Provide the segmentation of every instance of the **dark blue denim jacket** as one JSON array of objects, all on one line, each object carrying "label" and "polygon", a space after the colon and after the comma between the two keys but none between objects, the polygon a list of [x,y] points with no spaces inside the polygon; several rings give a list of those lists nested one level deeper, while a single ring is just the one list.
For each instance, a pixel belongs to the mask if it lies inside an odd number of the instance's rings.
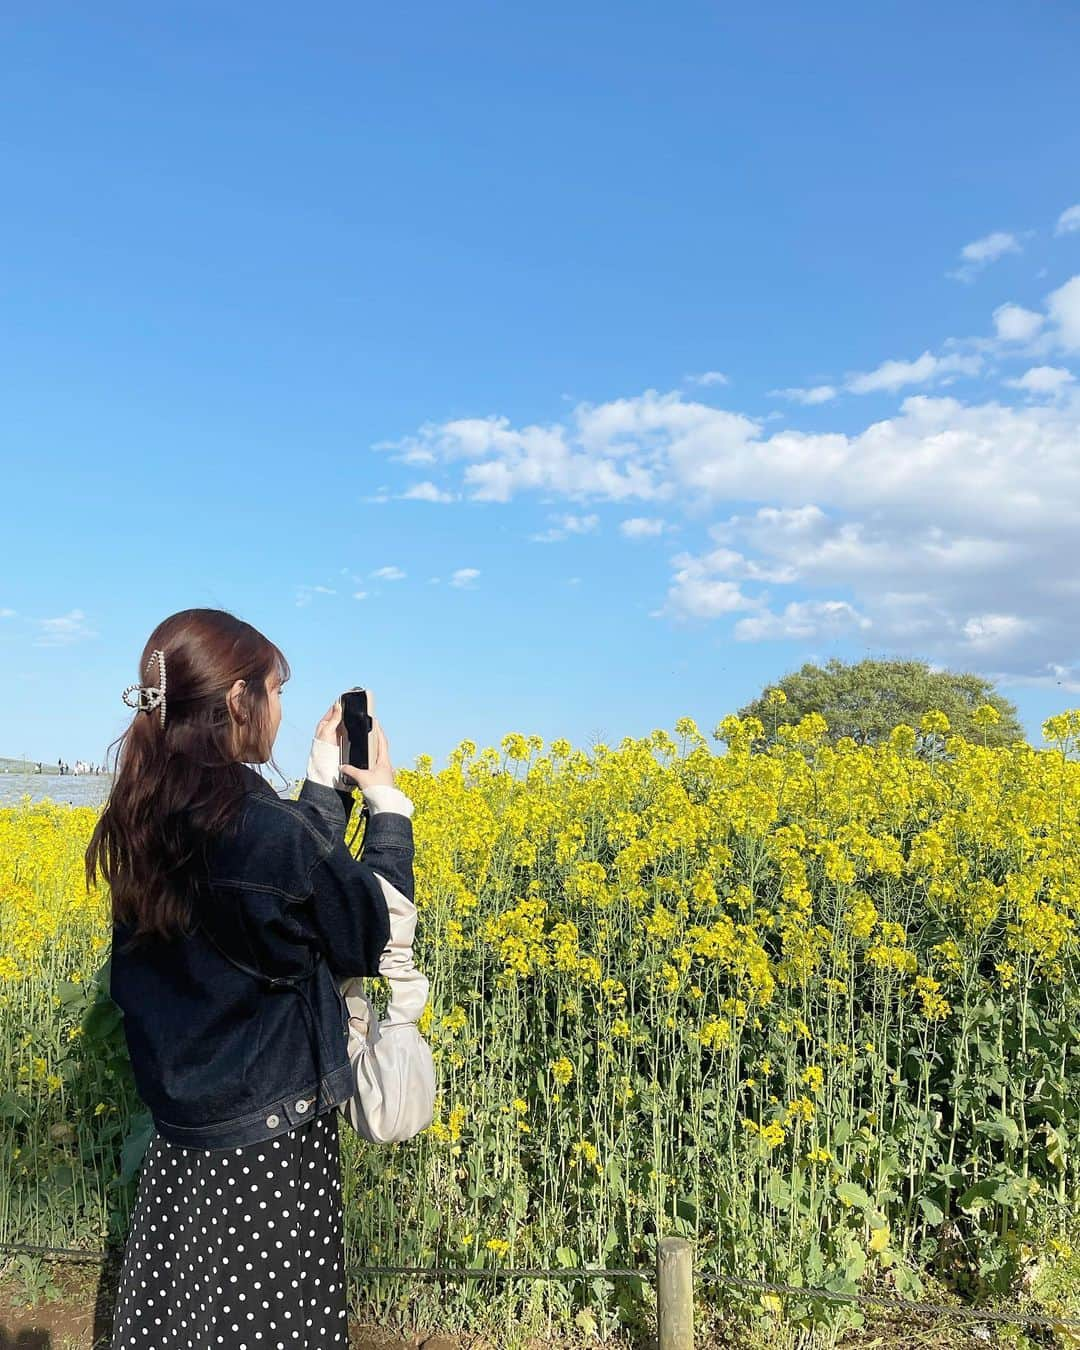
[{"label": "dark blue denim jacket", "polygon": [[399,812],[381,811],[368,815],[361,859],[353,858],[344,838],[353,793],[304,780],[297,801],[283,799],[257,772],[243,765],[248,785],[237,831],[214,841],[207,854],[209,889],[198,898],[199,924],[189,936],[126,951],[127,926],[113,925],[110,995],[123,1011],[125,1034],[137,1090],[162,1136],[175,1143],[209,1149],[236,1147],[278,1135],[348,1099],[353,1086],[347,1051],[348,1012],[336,980],[350,975],[373,976],[390,935],[389,912],[376,872],[410,899],[414,897],[412,820]]}]

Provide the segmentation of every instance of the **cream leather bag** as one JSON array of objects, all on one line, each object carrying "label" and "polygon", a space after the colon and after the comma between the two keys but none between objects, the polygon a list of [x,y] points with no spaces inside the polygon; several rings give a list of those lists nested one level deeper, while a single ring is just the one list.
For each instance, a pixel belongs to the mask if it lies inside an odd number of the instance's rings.
[{"label": "cream leather bag", "polygon": [[362,976],[339,980],[339,987],[349,1012],[349,1056],[353,1071],[353,1094],[337,1108],[362,1138],[380,1144],[410,1139],[433,1123],[435,1079],[432,1051],[416,1026],[428,999],[429,981],[414,965],[412,948],[418,914],[415,905],[392,886],[384,886],[392,935],[380,959],[379,972],[389,983],[390,995],[386,1016],[381,1021],[365,991]]}]

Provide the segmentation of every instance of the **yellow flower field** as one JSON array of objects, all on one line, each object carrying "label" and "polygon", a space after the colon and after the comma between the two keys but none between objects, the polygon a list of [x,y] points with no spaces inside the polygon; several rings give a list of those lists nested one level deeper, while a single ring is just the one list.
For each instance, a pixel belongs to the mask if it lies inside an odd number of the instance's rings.
[{"label": "yellow flower field", "polygon": [[[942,1282],[970,1295],[1008,1291],[1039,1239],[1071,1214],[1080,1154],[1080,972],[1077,925],[1080,908],[1080,712],[1046,723],[1047,748],[990,749],[952,737],[941,713],[873,748],[827,741],[823,719],[810,715],[766,747],[760,722],[725,718],[714,749],[688,717],[667,732],[586,751],[513,734],[497,750],[463,742],[438,774],[425,755],[396,778],[415,803],[418,961],[433,991],[420,1028],[433,1044],[441,1089],[433,1127],[408,1144],[375,1150],[342,1130],[349,1254],[356,1262],[423,1265],[648,1266],[659,1235],[693,1237],[698,1269],[854,1291],[872,1286],[914,1295]],[[81,864],[95,812],[28,803],[0,812],[0,1042],[3,1048],[0,1238],[96,1247],[123,1236],[145,1121],[127,1078],[118,1023],[90,980],[108,954],[108,895],[84,895]],[[645,1318],[649,1299],[624,1282],[448,1282],[444,1288],[364,1276],[355,1290],[368,1316],[429,1298],[441,1324],[469,1329],[512,1307],[520,1324],[609,1328]],[[806,1298],[784,1302],[787,1317],[850,1324],[856,1311]],[[726,1294],[761,1317],[777,1302]]]}]

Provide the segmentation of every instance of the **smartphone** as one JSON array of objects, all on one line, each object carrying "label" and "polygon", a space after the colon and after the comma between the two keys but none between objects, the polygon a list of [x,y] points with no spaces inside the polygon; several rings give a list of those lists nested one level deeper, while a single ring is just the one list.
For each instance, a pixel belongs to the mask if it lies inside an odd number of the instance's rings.
[{"label": "smartphone", "polygon": [[[343,715],[339,727],[339,764],[349,764],[356,768],[367,769],[373,767],[377,757],[377,735],[374,716],[374,695],[371,689],[358,686],[344,692],[339,696]],[[342,786],[355,786],[351,779],[342,778],[339,774]]]}]

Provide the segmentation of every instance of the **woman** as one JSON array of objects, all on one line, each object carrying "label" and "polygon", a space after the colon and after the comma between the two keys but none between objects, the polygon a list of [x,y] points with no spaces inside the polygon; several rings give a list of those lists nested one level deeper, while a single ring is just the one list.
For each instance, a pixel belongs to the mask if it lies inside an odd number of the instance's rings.
[{"label": "woman", "polygon": [[[348,1010],[338,985],[350,977],[376,975],[390,935],[390,910],[413,904],[412,802],[395,784],[387,741],[376,721],[378,755],[368,770],[337,764],[340,705],[335,702],[318,724],[299,798],[283,799],[249,764],[269,762],[281,716],[280,695],[290,667],[278,648],[250,625],[223,611],[195,608],[173,615],[156,628],[144,649],[142,671],[155,679],[123,691],[137,711],[123,737],[111,794],[86,851],[87,882],[100,871],[111,887],[113,917],[110,993],[122,1010],[136,1088],[154,1118],[121,1269],[111,1350],[345,1350],[348,1344],[338,1125],[354,1083],[348,1055]],[[344,839],[355,785],[362,791],[367,818],[362,859],[355,858]]]}]

